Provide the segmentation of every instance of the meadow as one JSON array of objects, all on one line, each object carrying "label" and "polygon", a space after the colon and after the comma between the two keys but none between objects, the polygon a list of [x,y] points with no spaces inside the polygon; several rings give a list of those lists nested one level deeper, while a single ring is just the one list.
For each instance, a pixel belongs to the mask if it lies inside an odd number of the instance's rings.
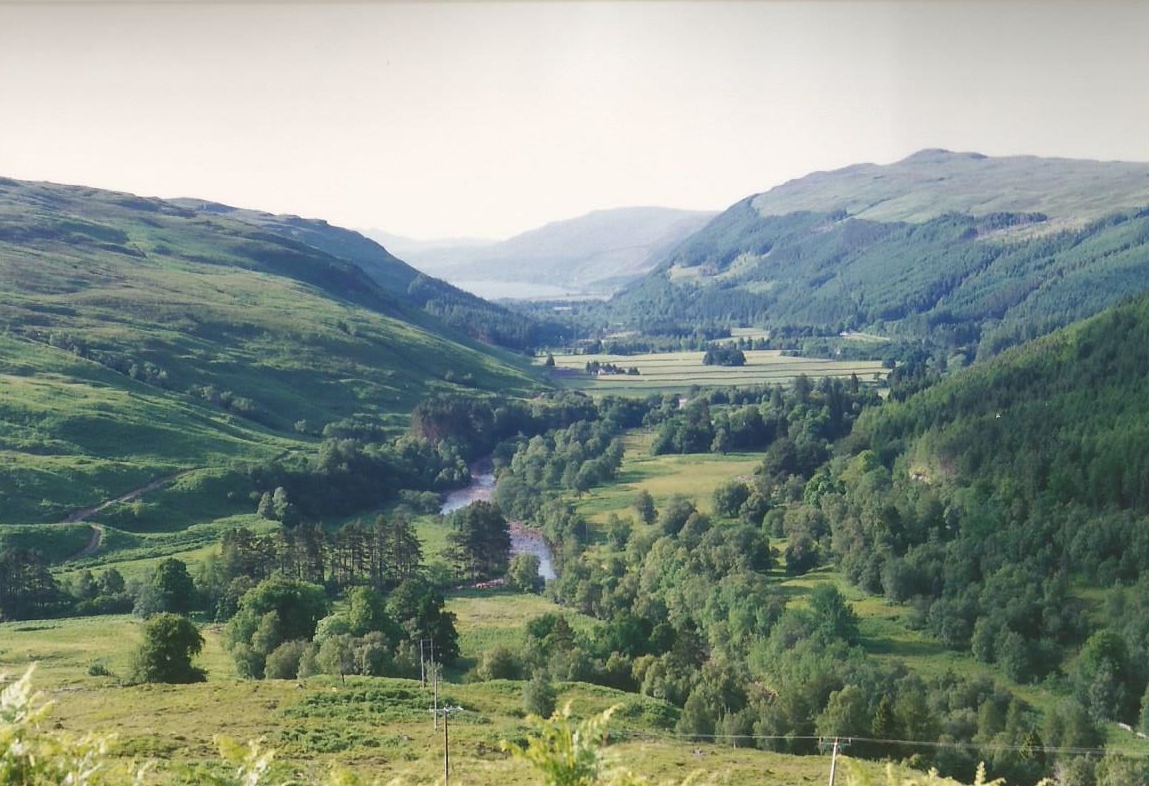
[{"label": "meadow", "polygon": [[[142,621],[125,616],[0,624],[0,673],[15,678],[35,663],[34,682],[53,704],[49,721],[58,732],[78,734],[90,731],[114,735],[113,754],[141,761],[158,761],[157,778],[175,767],[194,774],[220,770],[218,744],[221,737],[241,742],[253,740],[276,750],[281,775],[316,780],[334,763],[372,782],[404,784],[442,783],[443,729],[432,721],[432,690],[413,679],[312,677],[306,680],[240,680],[222,646],[219,626],[204,626],[206,645],[199,662],[210,674],[207,682],[194,685],[121,685],[133,648],[142,638]],[[829,765],[828,756],[795,757],[720,744],[696,743],[677,736],[668,727],[676,711],[659,701],[588,684],[560,682],[557,686],[559,707],[569,702],[576,717],[584,717],[619,704],[611,726],[610,759],[660,783],[678,783],[692,776],[701,784],[811,784],[824,782]],[[449,731],[451,783],[523,786],[539,782],[535,773],[502,751],[501,740],[522,740],[532,729],[522,710],[522,682],[504,680],[473,683],[451,680],[441,685],[439,702],[463,708],[451,716]],[[541,597],[501,594],[485,597],[473,594],[452,599],[451,608],[458,614],[465,654],[497,643],[512,644],[524,616],[559,609]],[[879,763],[857,762],[862,771],[875,775],[882,769]]]},{"label": "meadow", "polygon": [[[786,384],[802,374],[815,380],[824,377],[848,377],[855,373],[860,380],[867,382],[885,377],[886,371],[879,361],[852,360],[848,361],[818,359],[783,355],[780,350],[753,350],[744,352],[747,364],[739,367],[704,365],[702,351],[687,351],[630,355],[592,354],[554,354],[553,381],[561,387],[586,391],[593,394],[641,395],[658,394],[686,394],[692,387],[717,387]],[[617,374],[590,375],[586,371],[587,364],[596,361],[601,364],[612,364],[625,369],[637,367],[639,375]]]}]

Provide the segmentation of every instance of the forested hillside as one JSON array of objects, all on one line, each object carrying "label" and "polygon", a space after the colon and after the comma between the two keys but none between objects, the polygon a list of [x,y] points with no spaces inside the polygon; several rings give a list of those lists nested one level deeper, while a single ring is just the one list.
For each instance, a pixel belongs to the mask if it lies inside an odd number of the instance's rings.
[{"label": "forested hillside", "polygon": [[737,203],[667,255],[655,272],[613,301],[608,313],[618,323],[651,330],[709,322],[770,327],[776,337],[834,335],[843,330],[864,330],[925,345],[939,358],[985,356],[1097,312],[1143,289],[1149,264],[1149,165],[1028,158],[994,158],[929,150],[889,166],[863,165],[812,175]]},{"label": "forested hillside", "polygon": [[220,467],[238,459],[263,460],[290,449],[312,445],[327,427],[347,420],[383,432],[400,430],[414,405],[436,391],[526,390],[534,386],[521,357],[471,340],[425,310],[396,286],[388,289],[358,265],[301,240],[250,223],[157,200],[93,189],[0,180],[0,519],[6,522],[41,521],[119,495],[160,476],[191,468]]},{"label": "forested hillside", "polygon": [[[801,510],[807,524],[790,531],[820,537],[825,553],[854,583],[893,602],[913,604],[921,624],[948,646],[1000,666],[1008,676],[1024,684],[1060,674],[1093,718],[1148,723],[1149,642],[1144,613],[1149,606],[1149,453],[1146,436],[1149,298],[1143,296],[1085,322],[1010,351],[907,398],[862,413],[842,453],[825,470],[809,473]],[[1101,597],[1087,587],[1107,590]]]}]

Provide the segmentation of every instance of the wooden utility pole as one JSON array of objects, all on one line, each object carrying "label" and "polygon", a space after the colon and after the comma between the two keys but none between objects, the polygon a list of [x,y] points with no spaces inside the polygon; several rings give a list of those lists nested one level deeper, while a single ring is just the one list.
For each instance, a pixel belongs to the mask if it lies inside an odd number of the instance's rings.
[{"label": "wooden utility pole", "polygon": [[831,764],[828,785],[834,786],[835,781],[837,757],[841,747],[850,745],[849,739],[844,742],[838,737],[834,737],[832,743],[832,751]]},{"label": "wooden utility pole", "polygon": [[449,711],[444,707],[443,717],[444,761],[444,786],[448,786],[449,782],[449,744],[448,725]]},{"label": "wooden utility pole", "polygon": [[460,711],[464,708],[460,706],[446,706],[431,711],[437,716],[442,713],[443,719],[443,774],[444,776],[443,785],[448,786],[449,782],[450,767],[449,762],[449,739],[448,720],[450,713]]}]

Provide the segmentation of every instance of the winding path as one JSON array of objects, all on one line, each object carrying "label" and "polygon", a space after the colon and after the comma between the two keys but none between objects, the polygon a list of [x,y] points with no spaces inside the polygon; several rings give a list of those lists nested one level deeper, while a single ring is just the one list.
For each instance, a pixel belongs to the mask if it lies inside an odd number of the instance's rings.
[{"label": "winding path", "polygon": [[[93,516],[114,504],[133,501],[144,494],[172,483],[177,479],[195,470],[184,471],[154,480],[145,485],[112,499],[103,502],[95,506],[75,510],[56,524],[60,525],[80,523],[87,523],[87,519]],[[103,528],[96,524],[88,523],[92,533],[85,547],[67,559],[70,561],[95,554],[101,546],[103,534]]]}]

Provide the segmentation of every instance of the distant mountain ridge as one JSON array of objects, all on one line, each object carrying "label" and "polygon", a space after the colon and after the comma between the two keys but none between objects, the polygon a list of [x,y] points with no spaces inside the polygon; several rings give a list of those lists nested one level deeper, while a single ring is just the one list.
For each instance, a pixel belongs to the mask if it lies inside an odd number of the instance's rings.
[{"label": "distant mountain ridge", "polygon": [[648,272],[662,255],[705,225],[715,213],[655,207],[633,207],[595,211],[577,218],[554,222],[501,241],[414,241],[371,231],[366,233],[397,250],[415,267],[489,297],[507,289],[500,284],[532,285],[540,293],[558,294],[607,295]]},{"label": "distant mountain ridge", "polygon": [[760,216],[779,216],[801,211],[818,212],[845,211],[850,217],[884,222],[901,221],[920,223],[948,212],[976,215],[995,213],[1043,213],[1050,219],[1076,221],[1078,226],[1115,210],[1149,205],[1149,163],[1110,162],[1029,156],[990,157],[977,153],[931,149],[918,152],[890,165],[859,164],[828,172],[816,172],[752,197],[751,204]]},{"label": "distant mountain ridge", "polygon": [[1144,288],[1149,280],[1149,164],[1018,157],[991,158],[978,154],[928,150],[889,165],[861,164],[834,171],[815,173],[738,202],[663,257],[653,272],[615,298],[611,307],[616,320],[636,325],[711,322],[752,325],[823,335],[856,328],[913,341],[925,339],[967,354],[994,351],[1095,313]]}]

